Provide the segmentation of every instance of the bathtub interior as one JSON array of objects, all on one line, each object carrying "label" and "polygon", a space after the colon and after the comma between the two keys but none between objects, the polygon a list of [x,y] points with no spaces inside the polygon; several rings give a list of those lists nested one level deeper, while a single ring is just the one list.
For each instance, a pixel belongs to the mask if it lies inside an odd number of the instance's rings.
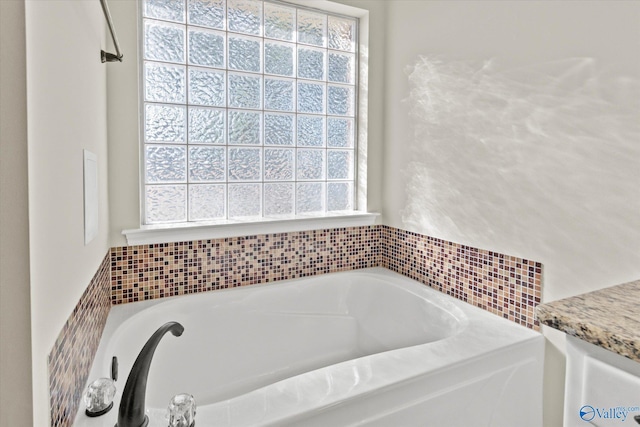
[{"label": "bathtub interior", "polygon": [[360,273],[357,277],[353,275],[328,275],[276,284],[231,290],[211,294],[177,298],[160,303],[131,317],[116,330],[105,353],[105,364],[114,355],[119,358],[121,373],[129,372],[136,354],[156,328],[168,321],[179,321],[186,329],[181,337],[165,336],[155,352],[147,387],[147,407],[164,408],[172,396],[180,392],[187,392],[197,396],[198,406],[233,398],[287,378],[338,363],[388,351],[438,341],[454,335],[465,326],[465,314],[457,307],[444,301],[435,302],[419,296],[415,290],[390,283],[371,274]]}]

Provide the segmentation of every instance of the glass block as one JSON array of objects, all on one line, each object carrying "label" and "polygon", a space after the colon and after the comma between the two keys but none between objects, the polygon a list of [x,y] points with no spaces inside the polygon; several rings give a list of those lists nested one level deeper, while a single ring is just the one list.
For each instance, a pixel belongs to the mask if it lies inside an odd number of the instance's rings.
[{"label": "glass block", "polygon": [[189,142],[194,143],[221,144],[225,144],[225,125],[226,111],[217,109],[207,108],[189,107]]},{"label": "glass block", "polygon": [[294,212],[294,183],[268,183],[264,185],[264,216],[275,215],[292,215]]},{"label": "glass block", "polygon": [[297,149],[297,162],[296,170],[297,180],[317,180],[324,179],[325,173],[325,150],[319,149]]},{"label": "glass block", "polygon": [[298,82],[297,103],[299,112],[308,113],[314,113],[323,114],[325,110],[325,85],[321,84],[301,82]]},{"label": "glass block", "polygon": [[269,78],[265,78],[265,93],[264,108],[267,110],[294,111],[294,82],[291,80],[286,80]]},{"label": "glass block", "polygon": [[186,221],[186,203],[187,185],[148,185],[145,189],[145,223],[148,224],[168,222],[179,222]]},{"label": "glass block", "polygon": [[294,41],[295,27],[295,20],[296,12],[295,8],[264,2],[264,29],[265,37],[289,41]]},{"label": "glass block", "polygon": [[262,0],[227,0],[227,23],[229,31],[237,32],[261,36],[262,34]]},{"label": "glass block", "polygon": [[319,80],[324,80],[325,72],[325,54],[324,50],[316,49],[305,47],[298,47],[297,58],[298,56],[298,77],[301,78]]},{"label": "glass block", "polygon": [[191,146],[189,149],[189,182],[207,182],[224,181],[226,174],[226,149],[223,147],[197,146]]},{"label": "glass block", "polygon": [[185,28],[184,26],[167,23],[162,23],[155,21],[145,20],[144,55],[145,59],[169,62],[185,63]]},{"label": "glass block", "polygon": [[265,148],[264,155],[264,179],[267,180],[292,181],[294,178],[294,149],[269,148]]},{"label": "glass block", "polygon": [[189,24],[198,25],[218,29],[225,29],[225,17],[226,13],[225,6],[226,0],[188,0],[188,14]]},{"label": "glass block", "polygon": [[258,76],[241,74],[235,74],[229,73],[229,107],[238,108],[244,108],[257,109],[261,108],[262,102],[261,98],[262,86],[262,77]]},{"label": "glass block", "polygon": [[327,155],[328,170],[327,174],[328,179],[345,180],[350,180],[353,176],[353,150],[328,150]]},{"label": "glass block", "polygon": [[225,36],[221,33],[211,31],[197,30],[189,29],[189,63],[191,64],[221,68],[225,66],[225,53],[224,49],[225,43]]},{"label": "glass block", "polygon": [[257,112],[238,111],[230,110],[228,113],[228,144],[261,145],[261,113]]},{"label": "glass block", "polygon": [[318,46],[322,47],[326,46],[326,22],[327,16],[325,15],[299,9],[297,16],[298,42],[300,43]]},{"label": "glass block", "polygon": [[189,185],[189,221],[221,219],[225,217],[225,185],[207,184]]},{"label": "glass block", "polygon": [[303,116],[301,115],[297,117],[297,146],[309,146],[320,147],[324,146],[325,117],[311,116]]},{"label": "glass block", "polygon": [[296,213],[323,212],[325,211],[325,183],[298,183],[296,187]]},{"label": "glass block", "polygon": [[294,75],[294,67],[295,45],[283,43],[270,42],[266,41],[265,44],[265,73],[293,77]]},{"label": "glass block", "polygon": [[345,54],[330,52],[328,56],[328,80],[332,82],[351,84],[355,83],[355,56],[351,54]]},{"label": "glass block", "polygon": [[145,104],[145,126],[144,131],[145,137],[145,141],[150,142],[185,142],[186,115],[185,107],[179,106],[155,104]]},{"label": "glass block", "polygon": [[255,72],[261,72],[261,63],[262,41],[259,39],[250,38],[246,37],[230,36],[229,39],[228,56],[229,68],[237,70]]},{"label": "glass block", "polygon": [[228,177],[230,181],[257,181],[261,180],[262,172],[262,150],[259,148],[228,148]]},{"label": "glass block", "polygon": [[351,183],[327,183],[327,211],[336,211],[353,210],[353,191]]},{"label": "glass block", "polygon": [[265,130],[265,145],[283,145],[290,146],[294,145],[294,125],[295,121],[293,115],[273,114],[265,114],[264,122]]},{"label": "glass block", "polygon": [[185,6],[183,1],[167,0],[144,0],[143,5],[143,14],[145,17],[178,22],[184,22],[185,18]]},{"label": "glass block", "polygon": [[353,119],[343,118],[335,118],[331,117],[327,119],[327,145],[330,147],[335,147],[350,148],[354,146],[354,123]]},{"label": "glass block", "polygon": [[149,184],[158,183],[165,183],[186,182],[186,146],[154,145],[145,145],[145,182]]},{"label": "glass block", "polygon": [[225,107],[225,72],[190,68],[189,71],[189,100],[190,104],[199,105]]},{"label": "glass block", "polygon": [[329,15],[328,20],[329,43],[328,41],[329,48],[351,52],[355,52],[356,25],[356,21],[354,20],[337,17]]},{"label": "glass block", "polygon": [[228,202],[229,218],[239,217],[260,216],[262,208],[261,203],[262,199],[261,184],[228,184]]},{"label": "glass block", "polygon": [[334,86],[330,85],[328,87],[328,99],[327,103],[328,107],[328,114],[337,115],[354,116],[354,92],[353,87]]},{"label": "glass block", "polygon": [[186,99],[185,93],[186,79],[185,67],[166,64],[158,64],[145,62],[144,66],[145,72],[145,101],[152,101],[174,103],[184,103]]}]

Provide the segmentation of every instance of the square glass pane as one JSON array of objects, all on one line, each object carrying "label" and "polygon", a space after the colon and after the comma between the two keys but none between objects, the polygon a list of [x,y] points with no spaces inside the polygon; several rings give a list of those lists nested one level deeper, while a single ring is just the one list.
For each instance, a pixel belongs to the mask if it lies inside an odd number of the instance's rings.
[{"label": "square glass pane", "polygon": [[262,36],[262,0],[227,0],[227,8],[228,30],[230,31]]},{"label": "square glass pane", "polygon": [[190,104],[199,105],[225,107],[225,72],[191,68],[189,70],[189,100]]},{"label": "square glass pane", "polygon": [[347,183],[327,183],[327,211],[336,211],[353,210],[353,188],[351,183],[345,182]]},{"label": "square glass pane", "polygon": [[296,213],[325,212],[325,183],[298,183],[296,187]]},{"label": "square glass pane", "polygon": [[265,78],[265,104],[264,108],[267,110],[294,111],[294,84],[293,80],[288,80],[269,78]]},{"label": "square glass pane", "polygon": [[229,181],[257,181],[261,180],[262,174],[262,150],[259,148],[228,148],[228,175]]},{"label": "square glass pane", "polygon": [[264,185],[264,216],[275,215],[292,215],[294,212],[294,183],[268,183]]},{"label": "square glass pane", "polygon": [[224,29],[226,11],[225,6],[226,0],[188,0],[188,14],[189,24],[203,26],[218,29]]},{"label": "square glass pane", "polygon": [[301,78],[319,80],[324,80],[325,72],[325,50],[317,49],[299,46],[298,49],[298,77]]},{"label": "square glass pane", "polygon": [[228,113],[228,143],[232,145],[240,144],[247,145],[260,145],[262,141],[261,138],[262,131],[261,126],[261,113],[257,112],[239,111],[230,110]]},{"label": "square glass pane", "polygon": [[156,145],[145,145],[145,182],[149,184],[158,183],[173,183],[186,181],[186,146]]},{"label": "square glass pane", "polygon": [[238,108],[244,108],[257,109],[261,108],[262,102],[261,96],[262,88],[262,77],[258,76],[242,74],[237,74],[229,73],[229,107]]},{"label": "square glass pane", "polygon": [[265,37],[289,41],[294,41],[295,27],[295,20],[296,12],[295,8],[264,2],[264,29]]},{"label": "square glass pane", "polygon": [[221,144],[225,143],[225,126],[226,111],[212,108],[207,108],[189,107],[189,142],[194,143]]},{"label": "square glass pane", "polygon": [[307,146],[320,147],[324,146],[325,117],[313,116],[305,116],[301,115],[297,117],[297,146]]},{"label": "square glass pane", "polygon": [[229,218],[258,216],[261,214],[262,208],[261,204],[262,198],[261,184],[228,184],[228,200]]},{"label": "square glass pane", "polygon": [[336,115],[353,116],[354,114],[354,92],[353,87],[336,86],[328,85],[328,114]]},{"label": "square glass pane", "polygon": [[150,224],[168,222],[181,222],[186,220],[187,216],[186,201],[187,189],[187,185],[148,185],[145,189],[145,223]]},{"label": "square glass pane", "polygon": [[356,21],[354,20],[332,16],[328,16],[329,38],[329,48],[351,52],[355,52]]},{"label": "square glass pane", "polygon": [[354,144],[354,123],[353,119],[328,117],[327,122],[327,145],[330,147],[353,148]]},{"label": "square glass pane", "polygon": [[167,0],[144,0],[143,5],[143,14],[145,17],[178,22],[184,22],[185,18],[185,6],[183,1]]},{"label": "square glass pane", "polygon": [[185,67],[181,66],[165,64],[158,64],[145,62],[144,66],[145,72],[145,79],[144,83],[145,91],[145,101],[151,101],[173,103],[183,103],[187,100],[185,95],[186,79]]},{"label": "square glass pane", "polygon": [[150,142],[185,142],[186,114],[185,107],[179,106],[156,104],[145,104],[145,141]]},{"label": "square glass pane", "polygon": [[291,181],[294,179],[294,149],[269,148],[265,148],[264,157],[264,180]]},{"label": "square glass pane", "polygon": [[189,64],[222,68],[225,64],[225,38],[224,34],[211,31],[189,29]]},{"label": "square glass pane", "polygon": [[353,150],[328,150],[327,156],[328,170],[328,179],[345,180],[349,180],[353,178]]},{"label": "square glass pane", "polygon": [[318,46],[322,47],[326,46],[326,28],[327,16],[325,15],[299,9],[297,15],[298,41],[300,43]]},{"label": "square glass pane", "polygon": [[275,114],[270,114],[266,113],[264,118],[265,124],[265,145],[281,145],[290,146],[294,145],[294,127],[295,121],[293,115]]},{"label": "square glass pane", "polygon": [[169,62],[185,63],[185,26],[167,23],[162,23],[157,21],[145,20],[144,55],[145,59]]},{"label": "square glass pane", "polygon": [[226,174],[226,149],[223,147],[197,146],[191,146],[189,149],[189,182],[207,182],[224,181]]},{"label": "square glass pane", "polygon": [[355,83],[355,56],[351,54],[345,54],[333,52],[330,52],[328,56],[328,80],[332,82],[351,84]]},{"label": "square glass pane", "polygon": [[205,184],[189,185],[189,221],[221,219],[225,217],[225,185]]},{"label": "square glass pane", "polygon": [[325,150],[319,149],[297,149],[297,156],[296,168],[297,172],[296,175],[297,180],[320,180],[325,178]]},{"label": "square glass pane", "polygon": [[229,68],[237,70],[255,72],[261,72],[261,64],[262,44],[262,40],[246,37],[230,36],[229,41],[228,54]]},{"label": "square glass pane", "polygon": [[325,85],[321,84],[302,82],[298,82],[297,101],[298,107],[298,111],[304,113],[312,113],[323,114],[325,110]]},{"label": "square glass pane", "polygon": [[294,77],[294,67],[295,45],[291,44],[273,42],[265,41],[265,73],[285,76],[290,77]]}]

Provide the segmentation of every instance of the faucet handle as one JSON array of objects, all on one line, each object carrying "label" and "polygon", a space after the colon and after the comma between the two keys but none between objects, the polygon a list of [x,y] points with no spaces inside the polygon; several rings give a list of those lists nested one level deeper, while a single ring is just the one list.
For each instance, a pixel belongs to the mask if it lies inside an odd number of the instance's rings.
[{"label": "faucet handle", "polygon": [[195,425],[196,405],[194,397],[189,394],[184,393],[173,396],[168,406],[167,417],[169,423],[169,427],[192,427]]}]

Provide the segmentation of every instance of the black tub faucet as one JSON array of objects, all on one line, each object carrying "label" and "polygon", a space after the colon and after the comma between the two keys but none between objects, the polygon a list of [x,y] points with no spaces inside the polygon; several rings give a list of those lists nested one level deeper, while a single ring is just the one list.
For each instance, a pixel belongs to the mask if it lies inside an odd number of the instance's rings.
[{"label": "black tub faucet", "polygon": [[166,333],[170,331],[175,336],[181,336],[185,328],[179,322],[168,322],[159,328],[147,341],[134,363],[125,385],[120,403],[116,427],[147,427],[149,420],[145,413],[146,386],[150,365],[156,348],[160,341]]}]

